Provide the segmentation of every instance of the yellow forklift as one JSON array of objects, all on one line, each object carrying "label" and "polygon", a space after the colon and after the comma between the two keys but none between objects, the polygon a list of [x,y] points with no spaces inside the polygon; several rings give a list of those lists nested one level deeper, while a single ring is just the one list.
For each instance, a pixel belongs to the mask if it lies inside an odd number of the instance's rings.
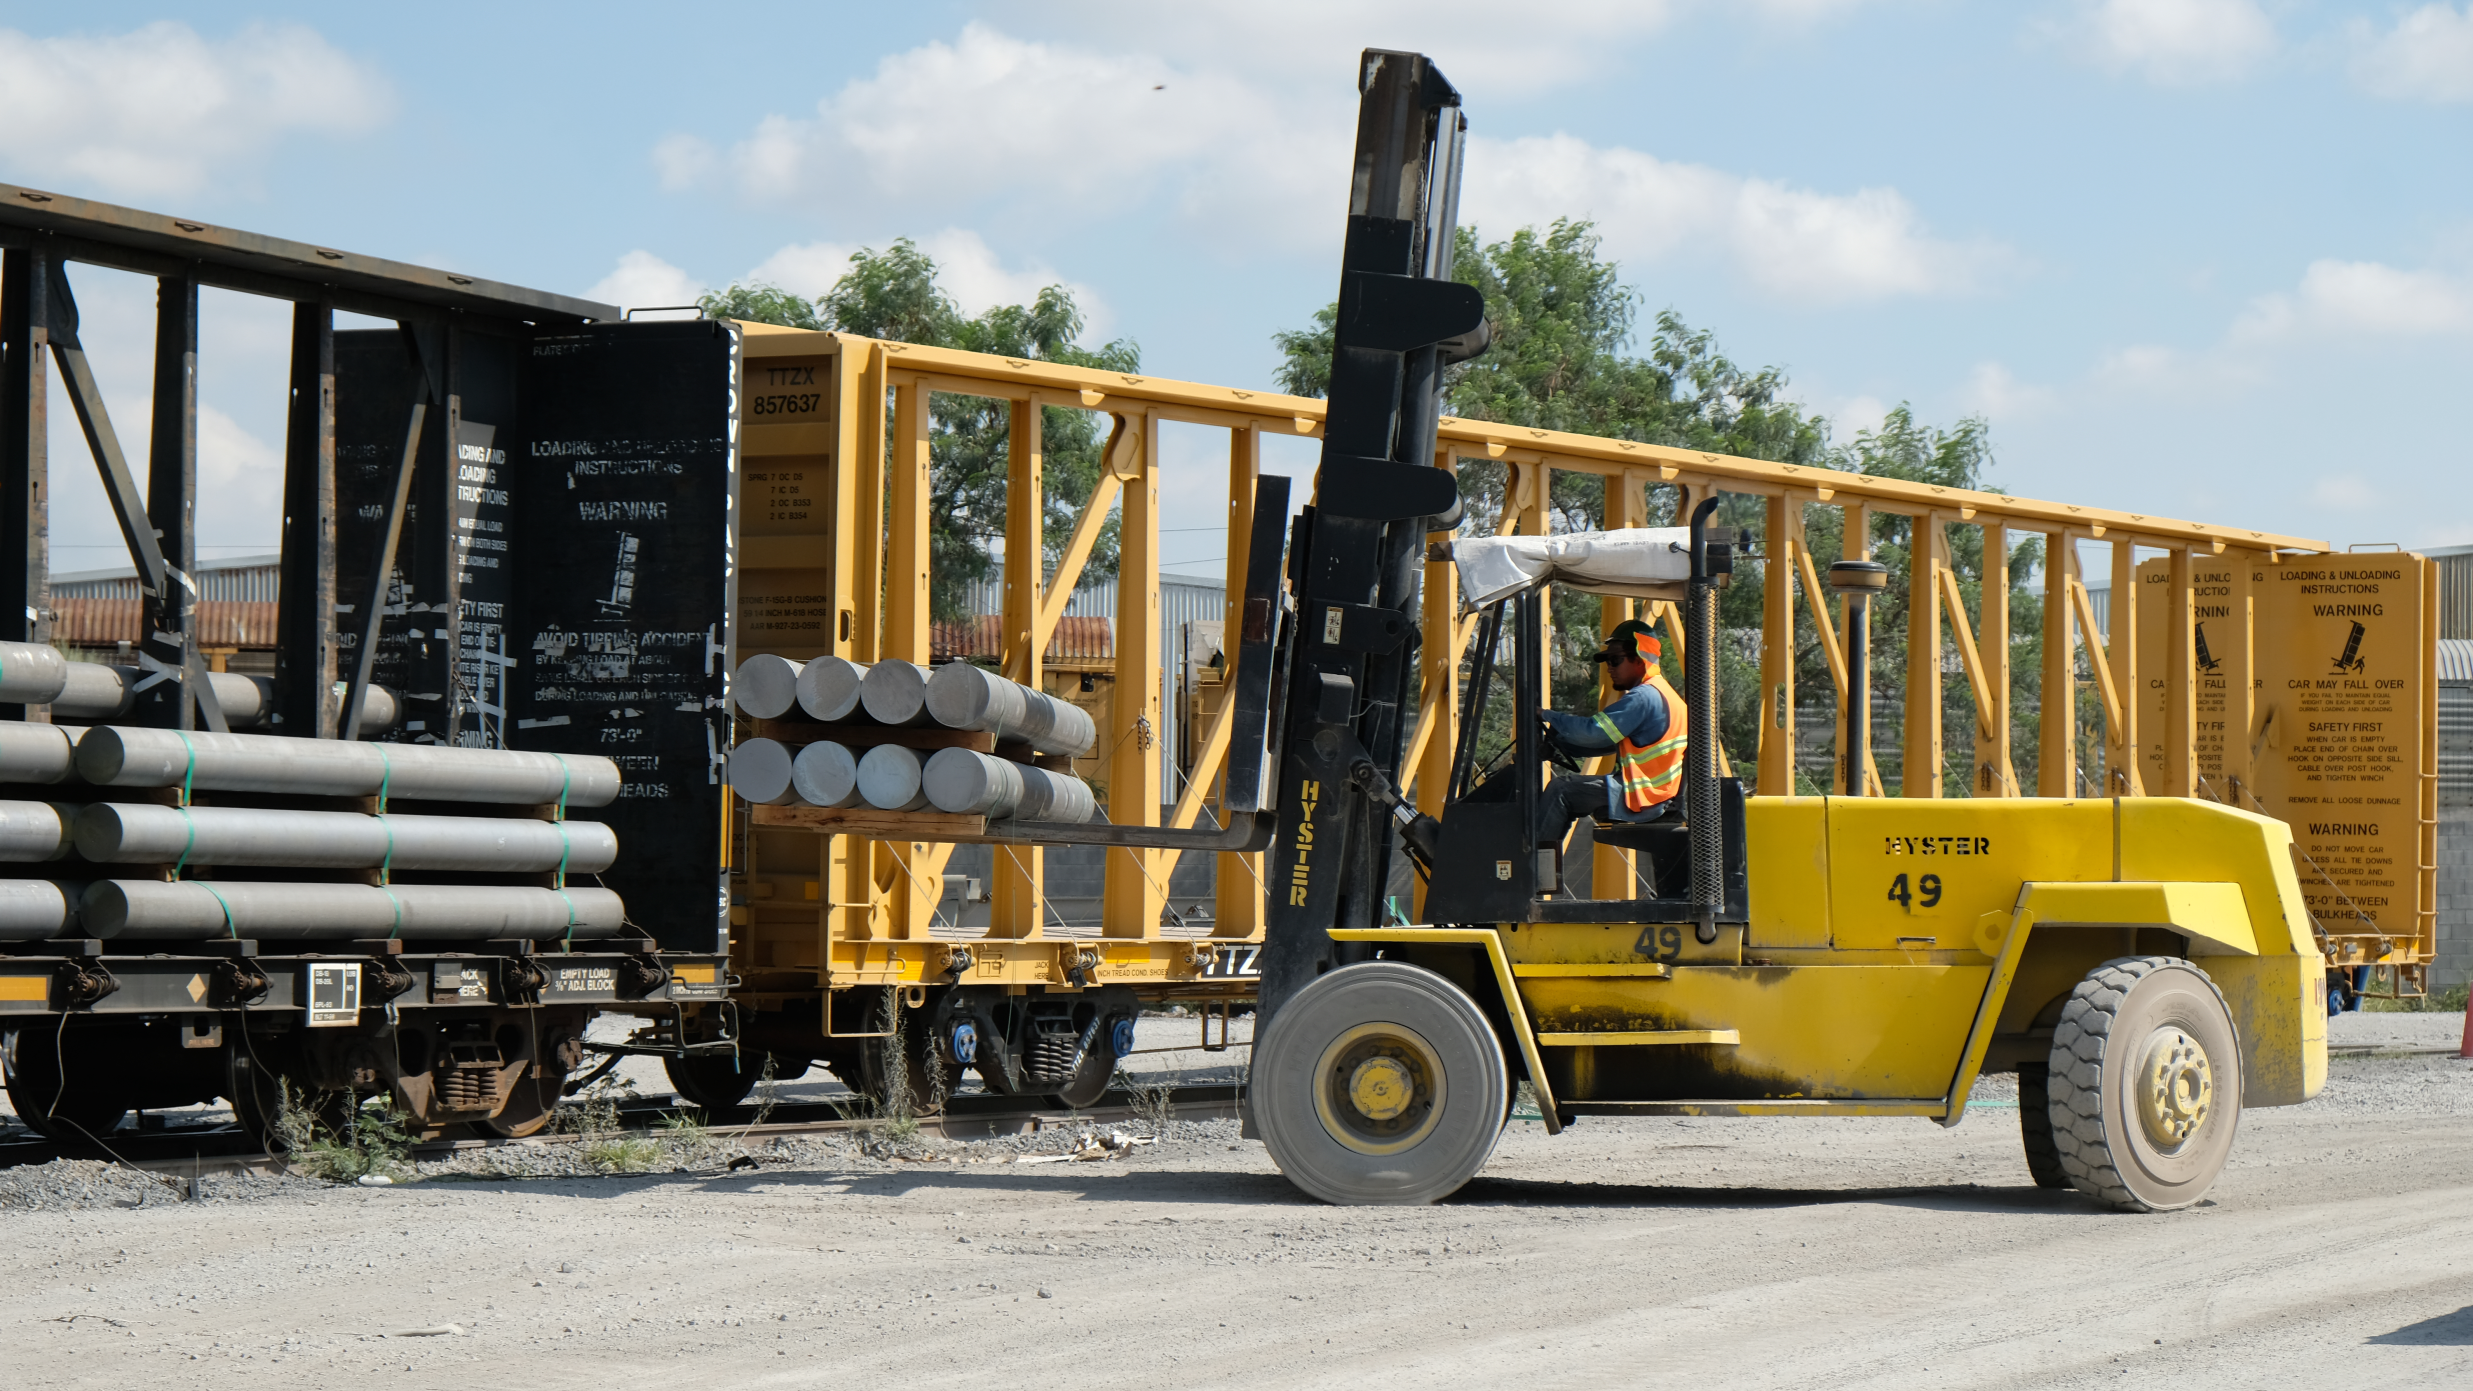
[{"label": "yellow forklift", "polygon": [[[1961,1121],[1979,1075],[2014,1071],[2032,1177],[2125,1210],[2170,1210],[2199,1202],[2220,1173],[2245,1106],[2293,1105],[2315,1095],[2325,1077],[2325,976],[2280,821],[2189,799],[1754,797],[1717,772],[1715,595],[1739,537],[1709,525],[1712,498],[1663,538],[1620,532],[1633,561],[1585,564],[1534,537],[1524,584],[1486,599],[1448,797],[1440,818],[1421,816],[1399,794],[1402,709],[1413,709],[1419,567],[1428,535],[1457,525],[1457,484],[1432,459],[1443,367],[1485,348],[1481,303],[1449,274],[1463,120],[1456,91],[1418,54],[1367,52],[1325,447],[1313,501],[1291,525],[1285,590],[1276,601],[1250,576],[1245,643],[1268,645],[1265,779],[1276,779],[1261,1003],[1247,1124],[1300,1189],[1333,1203],[1425,1203],[1458,1189],[1487,1159],[1525,1079],[1551,1134],[1587,1115],[1870,1115]],[[1538,732],[1547,585],[1676,597],[1687,621],[1685,814],[1641,825],[1598,824],[1597,841],[1638,851],[1647,896],[1574,898],[1536,815],[1551,755]],[[1513,744],[1495,768],[1475,757],[1494,652],[1511,645]],[[1381,921],[1391,855],[1405,852],[1428,881],[1424,925]],[[1849,692],[1849,787],[1863,787],[1861,678]],[[1832,585],[1856,599],[1886,579],[1874,565],[1833,566]]]}]

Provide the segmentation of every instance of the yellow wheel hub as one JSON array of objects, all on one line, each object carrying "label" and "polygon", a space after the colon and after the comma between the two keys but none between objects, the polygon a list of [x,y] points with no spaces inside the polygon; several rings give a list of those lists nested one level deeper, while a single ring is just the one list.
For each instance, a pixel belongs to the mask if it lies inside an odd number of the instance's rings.
[{"label": "yellow wheel hub", "polygon": [[1317,1066],[1314,1098],[1318,1117],[1327,1133],[1342,1146],[1371,1157],[1403,1153],[1425,1139],[1441,1118],[1447,1088],[1440,1057],[1433,1045],[1416,1031],[1394,1022],[1360,1024],[1339,1034],[1323,1050]]},{"label": "yellow wheel hub", "polygon": [[2210,1060],[2196,1039],[2176,1026],[2159,1029],[2149,1037],[2136,1077],[2135,1093],[2139,1118],[2148,1138],[2162,1150],[2178,1149],[2204,1126],[2213,1105],[2213,1086]]},{"label": "yellow wheel hub", "polygon": [[1409,1069],[1394,1057],[1376,1056],[1359,1063],[1349,1080],[1349,1099],[1359,1113],[1373,1121],[1391,1121],[1407,1109],[1413,1099],[1414,1085]]}]

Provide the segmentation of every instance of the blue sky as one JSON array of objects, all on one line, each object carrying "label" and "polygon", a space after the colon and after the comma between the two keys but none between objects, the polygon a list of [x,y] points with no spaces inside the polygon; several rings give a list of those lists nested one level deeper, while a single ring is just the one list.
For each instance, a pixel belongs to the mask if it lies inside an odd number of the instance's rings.
[{"label": "blue sky", "polygon": [[[2473,365],[2473,5],[2195,0],[1962,4],[1929,0],[1376,5],[1347,3],[791,6],[688,12],[673,6],[426,5],[418,12],[297,5],[168,8],[90,0],[75,8],[0,3],[0,178],[630,304],[668,303],[751,274],[819,293],[852,250],[910,235],[938,255],[966,308],[1024,298],[1051,280],[1075,286],[1101,332],[1137,339],[1152,372],[1248,386],[1268,382],[1271,335],[1331,298],[1359,48],[1421,47],[1464,89],[1474,136],[1463,215],[1491,237],[1558,216],[1593,217],[1650,314],[1671,306],[1742,362],[1783,367],[1797,396],[1849,436],[1901,400],[1935,423],[1987,416],[2001,485],[2016,492],[2355,543],[2473,542],[2468,433],[2455,418]],[[280,313],[213,295],[202,379],[206,540],[237,550],[271,543],[282,378]],[[140,436],[149,315],[144,285],[94,270],[79,279],[94,349],[125,437]],[[54,441],[59,569],[121,559],[72,425]],[[1216,446],[1199,431],[1173,437],[1170,527],[1213,520]],[[1210,532],[1171,532],[1170,557],[1197,574],[1217,571]]]}]

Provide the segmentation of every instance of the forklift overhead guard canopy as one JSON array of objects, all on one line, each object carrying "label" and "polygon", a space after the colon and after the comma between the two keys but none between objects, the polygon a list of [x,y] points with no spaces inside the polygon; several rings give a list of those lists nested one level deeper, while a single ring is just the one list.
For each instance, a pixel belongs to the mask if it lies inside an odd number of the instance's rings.
[{"label": "forklift overhead guard canopy", "polygon": [[1584,532],[1545,536],[1521,535],[1456,539],[1451,546],[1465,604],[1480,609],[1541,582],[1561,583],[1591,593],[1682,602],[1691,569],[1690,527],[1666,527]]}]

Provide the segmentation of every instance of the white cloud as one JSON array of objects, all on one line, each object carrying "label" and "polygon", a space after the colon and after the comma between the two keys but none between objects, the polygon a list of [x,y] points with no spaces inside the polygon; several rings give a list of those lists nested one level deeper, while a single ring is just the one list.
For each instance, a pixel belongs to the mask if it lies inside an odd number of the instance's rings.
[{"label": "white cloud", "polygon": [[2022,382],[2004,365],[1998,362],[1985,362],[1977,365],[1971,373],[1964,397],[1967,411],[1996,421],[2013,420],[2040,414],[2054,404],[2057,394],[2050,388]]},{"label": "white cloud", "polygon": [[1010,269],[1001,264],[995,251],[974,231],[951,228],[923,240],[920,247],[937,262],[940,282],[964,313],[976,315],[994,306],[1031,303],[1042,288],[1064,283],[1085,317],[1085,339],[1103,340],[1113,319],[1096,288],[1070,281],[1040,263]]},{"label": "white cloud", "polygon": [[[860,206],[881,223],[1073,227],[1164,206],[1198,238],[1250,251],[1329,252],[1341,231],[1337,193],[1347,180],[1354,91],[1317,67],[1309,83],[1282,66],[1261,74],[1240,63],[1265,33],[1317,52],[1310,35],[1359,10],[1280,4],[1238,26],[1170,8],[1142,20],[1116,5],[1084,5],[1077,13],[1121,16],[1113,43],[1161,41],[1161,51],[1206,54],[1213,68],[1071,42],[1019,40],[984,23],[882,60],[874,72],[823,98],[810,116],[772,115],[719,155],[691,136],[670,136],[651,155],[666,186],[727,177],[751,202],[808,205],[836,214]],[[1932,237],[1915,207],[1891,187],[1832,194],[1558,137],[1473,141],[1462,217],[1504,230],[1565,216],[1596,218],[1613,254],[1649,260],[1690,248],[1732,259],[1750,281],[1780,298],[1827,303],[1966,291],[2015,259],[2003,247]],[[1566,24],[1552,38],[1511,38],[1498,47],[1557,56],[1568,78],[1583,44]],[[1609,35],[1653,33],[1668,11],[1600,5]],[[956,274],[977,263],[985,248],[949,248]],[[1780,14],[1809,17],[1835,7],[1783,0]],[[1301,37],[1272,22],[1285,15],[1306,27]]]},{"label": "white cloud", "polygon": [[294,133],[352,134],[385,120],[393,102],[383,77],[336,50],[310,28],[253,25],[222,41],[208,41],[183,24],[164,20],[121,35],[36,38],[15,30],[0,30],[0,155],[13,179],[61,184],[127,198],[191,194],[234,165],[245,165]]},{"label": "white cloud", "polygon": [[2273,23],[2254,0],[2102,0],[2081,5],[2073,21],[2062,27],[2066,39],[2085,56],[2108,71],[2134,73],[2161,86],[2185,86],[2230,80],[2247,74],[2274,52],[2279,42]]},{"label": "white cloud", "polygon": [[251,433],[221,409],[201,402],[196,415],[199,530],[200,537],[252,536],[271,531],[267,518],[280,516],[283,473],[282,450]]},{"label": "white cloud", "polygon": [[2364,511],[2377,507],[2384,501],[2383,494],[2367,480],[2355,474],[2337,473],[2322,476],[2313,483],[2310,492],[2311,502],[2322,507],[2347,511]]},{"label": "white cloud", "polygon": [[650,155],[664,191],[676,191],[692,187],[703,180],[719,163],[719,156],[709,143],[693,135],[675,134],[656,143]]},{"label": "white cloud", "polygon": [[[729,151],[725,162],[744,193],[755,201],[849,200],[857,191],[917,211],[952,212],[993,198],[1100,215],[1146,198],[1162,178],[1191,185],[1231,178],[1266,147],[1276,147],[1288,119],[1266,93],[1224,76],[1177,69],[1163,60],[1011,38],[983,24],[971,24],[953,43],[935,42],[885,58],[874,73],[819,101],[812,119],[772,115]],[[1328,140],[1344,167],[1345,133]],[[674,146],[669,169],[690,164]]]},{"label": "white cloud", "polygon": [[1832,438],[1843,441],[1850,440],[1863,431],[1880,429],[1890,408],[1882,399],[1869,395],[1858,395],[1842,402],[1828,412]]},{"label": "white cloud", "polygon": [[753,268],[742,278],[745,283],[775,286],[808,299],[819,298],[850,269],[849,261],[855,247],[825,241],[784,246]]},{"label": "white cloud", "polygon": [[2231,335],[2237,343],[2273,343],[2305,336],[2420,337],[2461,333],[2473,328],[2473,284],[2439,272],[2402,270],[2379,263],[2322,259],[2309,265],[2295,291],[2260,296],[2234,324]]},{"label": "white cloud", "polygon": [[2403,17],[2389,33],[2369,41],[2367,26],[2356,25],[2356,34],[2367,43],[2350,68],[2356,84],[2376,95],[2393,99],[2448,103],[2473,101],[2473,4],[2461,12],[2447,4],[2428,4]]},{"label": "white cloud", "polygon": [[1482,228],[1522,226],[1566,216],[1594,219],[1609,251],[1621,259],[1651,261],[1690,250],[1730,257],[1747,280],[1782,299],[1826,303],[1965,292],[2016,261],[2007,249],[1987,242],[1956,243],[1932,237],[1913,206],[1895,190],[1881,187],[1834,195],[1658,158],[1632,149],[1594,146],[1567,134],[1503,141],[1472,139],[1462,203],[1463,219]]},{"label": "white cloud", "polygon": [[584,292],[583,298],[628,309],[679,306],[693,304],[708,288],[688,273],[648,251],[637,249],[623,254],[612,272]]},{"label": "white cloud", "polygon": [[[1693,4],[1671,0],[1558,0],[1549,23],[1506,22],[1506,10],[1495,0],[1429,0],[1412,7],[1389,0],[1255,0],[1234,17],[1220,6],[1143,4],[1137,0],[1080,0],[1043,9],[1043,28],[1077,30],[1096,39],[1168,53],[1210,54],[1215,65],[1319,89],[1336,86],[1343,100],[1358,54],[1367,47],[1425,52],[1463,93],[1502,99],[1550,91],[1599,73],[1637,42],[1659,35]],[[1795,18],[1842,7],[1850,0],[1762,0],[1757,8],[1768,16]]]}]

